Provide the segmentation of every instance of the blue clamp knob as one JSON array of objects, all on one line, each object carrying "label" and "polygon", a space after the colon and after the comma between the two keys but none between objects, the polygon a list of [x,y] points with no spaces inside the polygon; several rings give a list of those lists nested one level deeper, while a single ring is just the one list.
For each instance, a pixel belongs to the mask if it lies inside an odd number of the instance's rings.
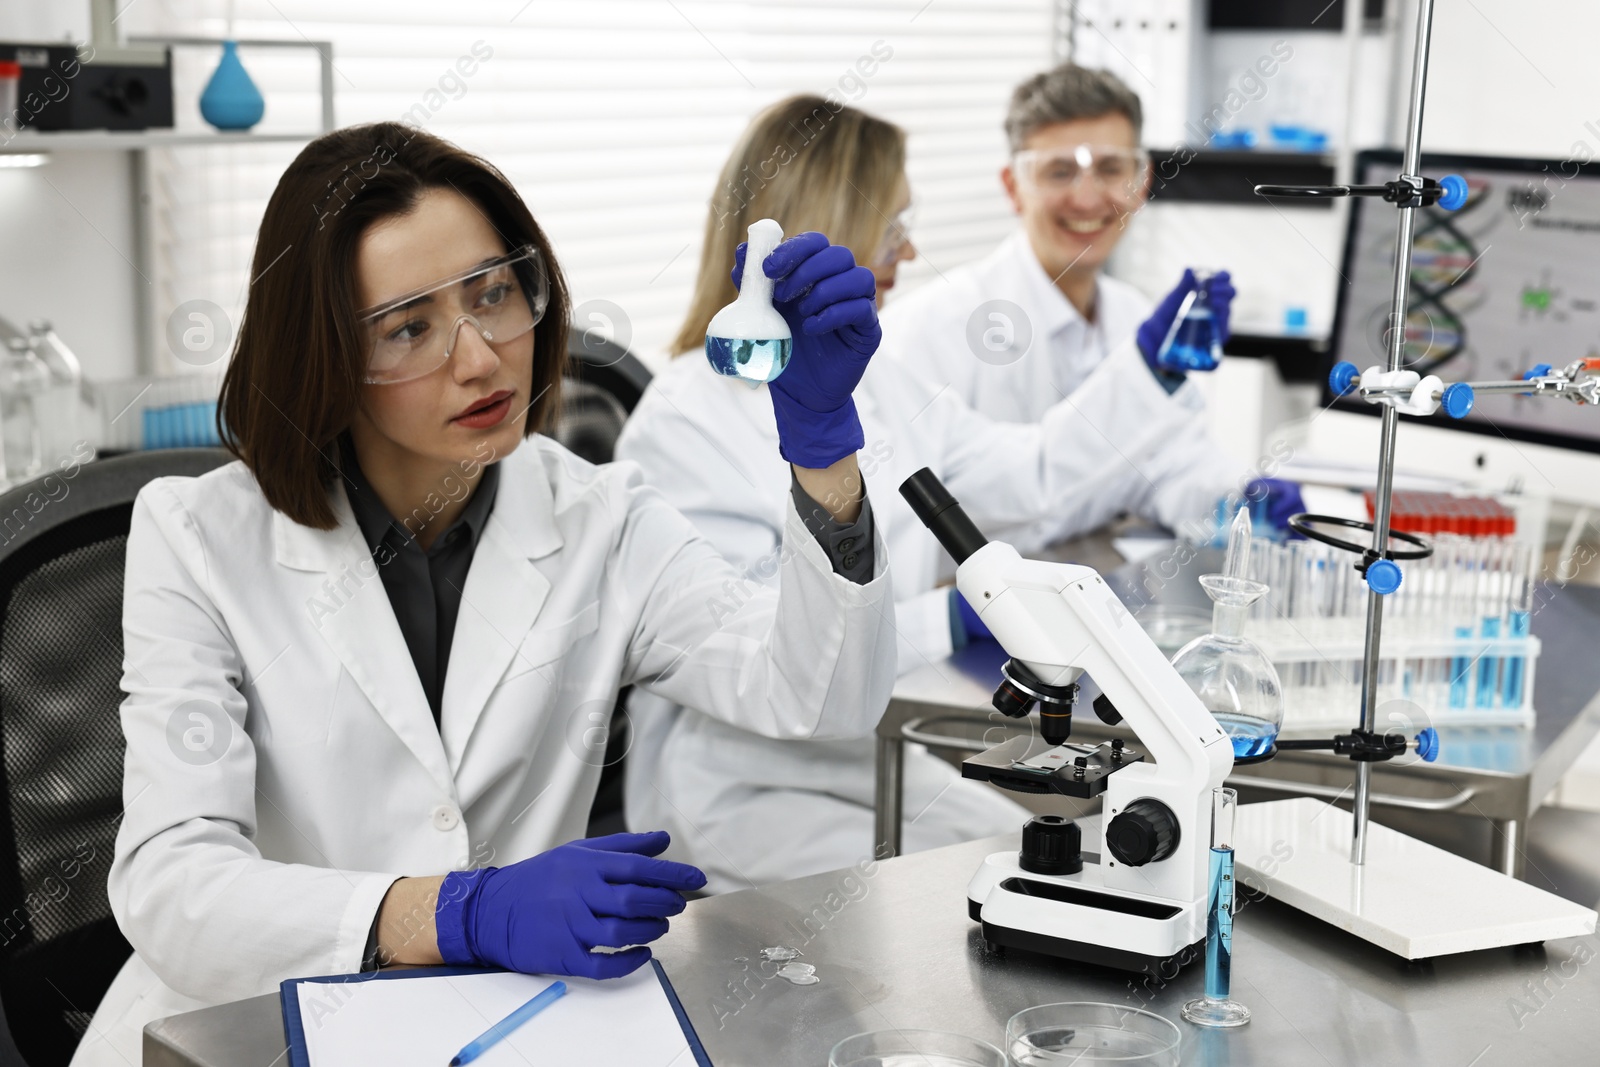
[{"label": "blue clamp knob", "polygon": [[1393,560],[1379,559],[1370,564],[1366,570],[1365,579],[1371,589],[1381,595],[1391,594],[1400,588],[1402,580],[1401,568]]},{"label": "blue clamp knob", "polygon": [[1466,180],[1461,175],[1451,174],[1439,179],[1441,194],[1437,202],[1439,207],[1448,211],[1455,211],[1464,206],[1467,201],[1469,192]]},{"label": "blue clamp knob", "polygon": [[1356,387],[1359,377],[1359,370],[1353,363],[1346,361],[1340,361],[1334,365],[1329,375],[1329,384],[1334,393],[1338,396],[1348,395]]},{"label": "blue clamp knob", "polygon": [[1441,397],[1442,406],[1448,416],[1454,419],[1461,419],[1473,410],[1475,399],[1474,390],[1469,383],[1457,382],[1447,386],[1442,390]]},{"label": "blue clamp knob", "polygon": [[1522,380],[1529,380],[1550,375],[1553,371],[1553,366],[1548,363],[1539,363],[1522,375]]},{"label": "blue clamp knob", "polygon": [[1439,753],[1439,742],[1437,733],[1434,728],[1430,727],[1422,730],[1416,737],[1417,752],[1421,759],[1427,762],[1435,762]]}]

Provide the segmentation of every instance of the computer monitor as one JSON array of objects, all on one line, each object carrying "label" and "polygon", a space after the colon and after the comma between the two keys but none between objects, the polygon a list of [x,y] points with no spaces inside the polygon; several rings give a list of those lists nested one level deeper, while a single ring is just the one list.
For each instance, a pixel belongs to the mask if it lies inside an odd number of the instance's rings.
[{"label": "computer monitor", "polygon": [[[1560,366],[1579,358],[1600,354],[1600,165],[1568,160],[1534,160],[1434,154],[1421,159],[1424,177],[1461,173],[1470,186],[1468,202],[1456,213],[1428,207],[1417,213],[1406,326],[1405,365],[1424,374],[1437,373],[1446,382],[1515,379],[1539,362]],[[1363,369],[1388,362],[1385,335],[1391,305],[1398,210],[1376,198],[1355,198],[1351,204],[1330,354]],[[1429,421],[1459,430],[1600,453],[1600,410],[1557,399],[1502,395],[1478,397],[1474,411],[1460,422],[1438,413]],[[1379,185],[1399,175],[1402,156],[1396,151],[1364,151],[1356,157],[1354,182]],[[1379,408],[1356,398],[1335,401],[1340,409],[1378,414]]]}]

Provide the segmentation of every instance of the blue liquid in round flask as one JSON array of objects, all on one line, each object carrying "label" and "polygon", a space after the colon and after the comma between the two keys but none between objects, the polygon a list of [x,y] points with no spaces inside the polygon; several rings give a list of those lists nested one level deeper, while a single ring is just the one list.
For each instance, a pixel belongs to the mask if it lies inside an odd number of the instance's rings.
[{"label": "blue liquid in round flask", "polygon": [[1262,756],[1271,751],[1283,721],[1284,704],[1280,680],[1274,667],[1261,648],[1243,634],[1249,608],[1270,590],[1267,585],[1247,578],[1252,529],[1248,510],[1241,506],[1230,529],[1228,554],[1223,574],[1205,574],[1198,580],[1213,602],[1213,631],[1190,642],[1172,658],[1173,666],[1230,738],[1236,760]]},{"label": "blue liquid in round flask", "polygon": [[761,264],[783,239],[782,227],[773,219],[764,219],[752,224],[748,230],[746,257],[737,299],[719,311],[708,325],[705,346],[708,361],[717,373],[742,379],[753,385],[773,381],[784,371],[792,353],[792,336],[788,325],[772,304],[773,281],[762,270]]},{"label": "blue liquid in round flask", "polygon": [[1197,288],[1187,295],[1157,355],[1157,363],[1164,369],[1175,372],[1215,370],[1222,358],[1222,348],[1207,286],[1211,273],[1196,271]]}]

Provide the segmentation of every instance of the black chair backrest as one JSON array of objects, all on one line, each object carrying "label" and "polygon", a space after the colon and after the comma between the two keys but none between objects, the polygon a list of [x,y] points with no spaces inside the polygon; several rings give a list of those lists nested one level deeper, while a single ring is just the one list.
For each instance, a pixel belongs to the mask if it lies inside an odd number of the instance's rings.
[{"label": "black chair backrest", "polygon": [[0,787],[0,1062],[45,1067],[67,1064],[106,988],[131,951],[110,913],[106,885],[122,803],[124,744],[119,715],[123,658],[122,601],[125,549],[134,498],[147,481],[166,475],[198,475],[229,461],[221,449],[177,449],[138,453],[61,468],[0,496]]},{"label": "black chair backrest", "polygon": [[568,348],[569,361],[563,391],[561,410],[549,434],[574,453],[594,463],[610,462],[624,422],[652,378],[648,369],[626,349],[601,337],[592,330],[584,331],[575,326],[569,333]]}]

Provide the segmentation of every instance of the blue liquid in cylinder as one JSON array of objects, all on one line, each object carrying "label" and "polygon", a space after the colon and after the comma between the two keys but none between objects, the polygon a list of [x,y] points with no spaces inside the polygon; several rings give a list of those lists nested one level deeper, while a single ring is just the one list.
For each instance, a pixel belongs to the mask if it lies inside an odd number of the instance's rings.
[{"label": "blue liquid in cylinder", "polygon": [[[1449,692],[1449,708],[1467,708],[1471,678],[1470,676],[1472,660],[1465,656],[1452,657],[1450,665],[1451,677]],[[1454,632],[1458,639],[1471,639],[1473,635],[1472,627],[1457,627]]]},{"label": "blue liquid in cylinder", "polygon": [[792,353],[792,338],[766,339],[745,339],[708,336],[705,342],[706,355],[711,365],[718,373],[756,383],[770,382],[778,377],[786,367]]},{"label": "blue liquid in cylinder", "polygon": [[1157,362],[1165,369],[1182,372],[1212,370],[1220,363],[1222,355],[1212,311],[1197,301],[1180,323],[1170,342],[1159,352]]},{"label": "blue liquid in cylinder", "polygon": [[1213,1000],[1227,1000],[1230,995],[1232,923],[1234,904],[1234,850],[1230,848],[1212,848],[1210,855],[1210,882],[1208,906],[1206,944],[1205,996]]},{"label": "blue liquid in cylinder", "polygon": [[[1476,694],[1476,705],[1480,708],[1493,708],[1498,690],[1496,685],[1499,659],[1484,654],[1478,661],[1478,676]],[[1499,639],[1501,619],[1497,616],[1487,616],[1482,619],[1481,636],[1487,639]]]},{"label": "blue liquid in cylinder", "polygon": [[1278,730],[1276,725],[1254,717],[1234,714],[1214,713],[1214,717],[1230,739],[1236,759],[1258,756],[1268,751],[1273,746]]}]

